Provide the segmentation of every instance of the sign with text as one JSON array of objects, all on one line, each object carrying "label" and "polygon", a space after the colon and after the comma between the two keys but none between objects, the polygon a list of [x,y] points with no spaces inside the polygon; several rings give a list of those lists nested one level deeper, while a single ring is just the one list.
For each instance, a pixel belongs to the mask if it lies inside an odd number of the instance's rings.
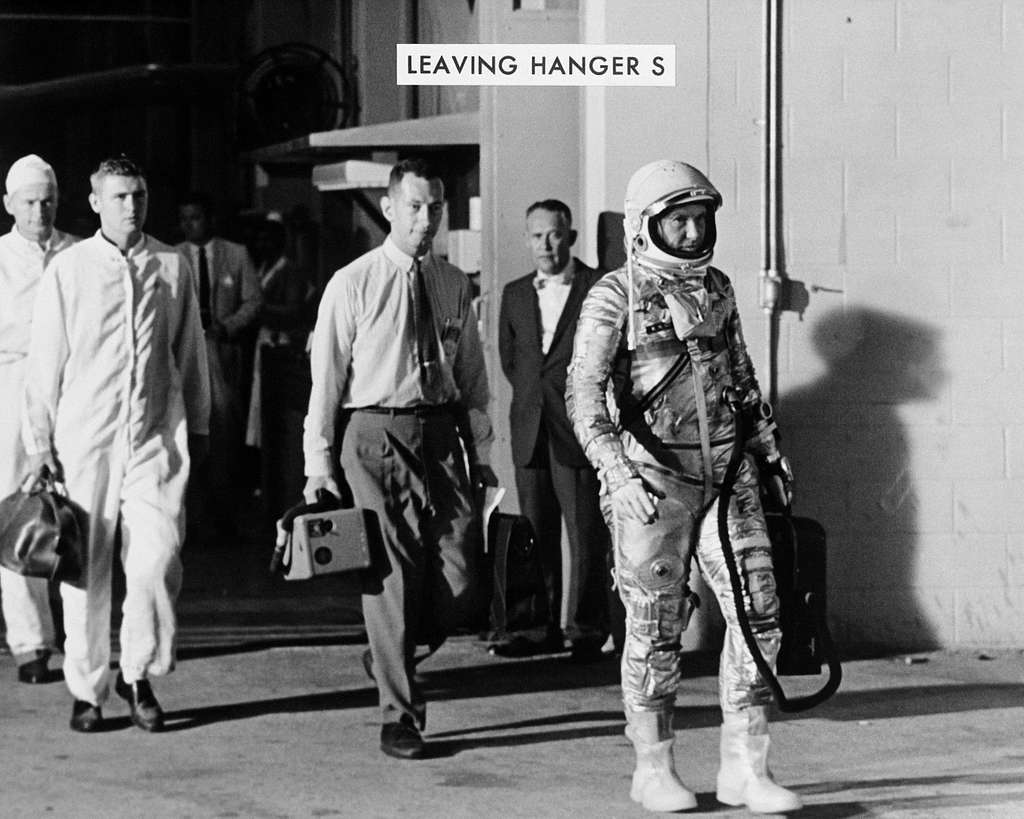
[{"label": "sign with text", "polygon": [[675,86],[675,45],[583,44],[397,44],[397,85],[614,86]]}]

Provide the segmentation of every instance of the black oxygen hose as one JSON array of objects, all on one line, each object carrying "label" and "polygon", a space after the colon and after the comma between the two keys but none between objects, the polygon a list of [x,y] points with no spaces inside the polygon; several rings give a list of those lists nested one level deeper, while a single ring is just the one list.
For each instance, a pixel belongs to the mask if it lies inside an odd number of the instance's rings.
[{"label": "black oxygen hose", "polygon": [[[787,697],[775,673],[763,656],[749,621],[744,604],[742,584],[728,529],[728,507],[734,484],[744,457],[743,442],[745,438],[742,412],[730,402],[735,421],[736,443],[724,476],[718,502],[717,519],[719,537],[730,577],[737,618],[745,641],[757,668],[774,694],[779,709],[787,714],[808,710],[822,703],[834,694],[841,684],[842,668],[823,613],[819,610],[815,612],[815,624],[818,637],[829,668],[829,677],[821,689],[814,693],[792,699]],[[785,516],[792,527],[790,508],[786,505]]]}]

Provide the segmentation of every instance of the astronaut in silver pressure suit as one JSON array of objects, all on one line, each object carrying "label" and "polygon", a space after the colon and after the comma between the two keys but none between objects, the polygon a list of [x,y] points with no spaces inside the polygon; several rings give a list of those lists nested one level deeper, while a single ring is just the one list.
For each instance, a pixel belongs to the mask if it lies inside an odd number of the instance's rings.
[{"label": "astronaut in silver pressure suit", "polygon": [[[716,241],[715,214],[722,197],[701,172],[681,162],[664,160],[645,165],[630,178],[625,197],[626,266],[605,276],[588,293],[578,322],[566,396],[575,432],[602,481],[602,508],[614,540],[616,583],[627,613],[627,633],[621,668],[627,731],[637,753],[630,797],[651,811],[676,811],[696,807],[696,799],[674,772],[672,711],[680,676],[680,638],[696,600],[687,586],[693,553],[720,605],[727,625],[719,676],[723,718],[717,796],[720,802],[766,813],[799,809],[800,797],[774,782],[768,769],[767,709],[772,694],[756,667],[742,636],[717,526],[717,498],[734,446],[771,461],[780,459],[769,409],[762,399],[741,330],[733,289],[726,275],[709,265]],[[744,458],[729,501],[728,531],[742,580],[744,608],[764,658],[774,667],[781,636],[770,546],[754,466]],[[757,420],[750,438],[736,441],[736,420],[730,404]]]}]

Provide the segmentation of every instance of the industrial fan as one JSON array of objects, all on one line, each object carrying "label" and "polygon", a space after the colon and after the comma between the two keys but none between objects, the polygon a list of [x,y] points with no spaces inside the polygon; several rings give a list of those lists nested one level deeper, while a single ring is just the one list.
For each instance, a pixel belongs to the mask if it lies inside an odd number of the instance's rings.
[{"label": "industrial fan", "polygon": [[243,147],[249,148],[281,142],[310,133],[346,127],[355,124],[358,113],[354,84],[341,65],[329,55],[316,47],[302,43],[289,43],[271,47],[257,54],[243,66],[240,77],[239,102],[239,140]]}]

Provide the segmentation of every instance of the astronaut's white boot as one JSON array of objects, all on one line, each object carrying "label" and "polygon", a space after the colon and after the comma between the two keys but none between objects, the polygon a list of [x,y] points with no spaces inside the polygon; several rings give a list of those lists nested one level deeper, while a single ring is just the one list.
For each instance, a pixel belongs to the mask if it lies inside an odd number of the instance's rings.
[{"label": "astronaut's white boot", "polygon": [[721,761],[717,781],[717,801],[733,806],[746,805],[753,813],[782,813],[801,809],[802,802],[796,793],[780,786],[773,781],[767,762],[770,740],[765,706],[753,706],[738,712],[724,712],[721,733]]},{"label": "astronaut's white boot", "polygon": [[626,735],[633,743],[636,754],[636,767],[633,775],[630,795],[632,800],[641,804],[645,809],[655,812],[670,812],[686,810],[696,807],[697,801],[694,793],[685,787],[675,772],[672,749],[674,741],[670,712],[631,711],[626,709],[627,721]]}]

